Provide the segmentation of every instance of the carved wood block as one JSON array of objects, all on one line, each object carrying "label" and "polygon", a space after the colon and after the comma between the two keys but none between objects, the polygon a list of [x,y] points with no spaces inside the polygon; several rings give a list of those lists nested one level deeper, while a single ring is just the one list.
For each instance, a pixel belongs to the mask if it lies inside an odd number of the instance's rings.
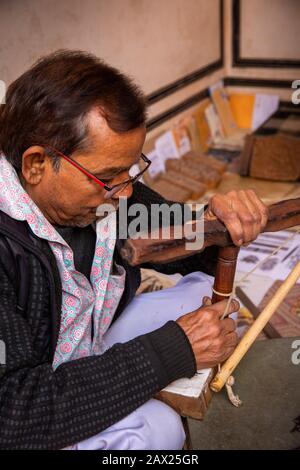
[{"label": "carved wood block", "polygon": [[170,159],[166,161],[166,170],[172,170],[180,174],[182,174],[194,179],[204,184],[209,188],[213,188],[217,186],[221,180],[221,176],[219,172],[207,165],[203,163],[189,160],[179,159]]},{"label": "carved wood block", "polygon": [[206,191],[207,187],[206,185],[194,179],[182,174],[179,174],[172,170],[170,170],[165,173],[163,178],[174,184],[175,182],[176,186],[179,186],[185,189],[191,191],[191,199],[197,199],[201,197]]},{"label": "carved wood block", "polygon": [[282,134],[278,134],[270,136],[247,136],[241,159],[241,167],[240,171],[242,175],[248,175],[252,177],[277,181],[297,181],[300,177],[300,139],[293,136]]},{"label": "carved wood block", "polygon": [[223,161],[217,159],[210,155],[206,155],[200,152],[194,151],[190,151],[181,158],[186,161],[193,161],[197,163],[201,163],[208,166],[222,174],[226,171],[227,167],[227,163]]},{"label": "carved wood block", "polygon": [[191,189],[184,188],[175,184],[175,182],[171,182],[163,177],[158,180],[154,182],[151,186],[154,191],[156,191],[168,200],[172,201],[183,202],[187,201],[191,197],[192,193]]},{"label": "carved wood block", "polygon": [[[171,388],[174,383],[176,391],[176,384],[179,383],[178,392],[182,386],[183,393],[176,393],[169,391],[170,386],[158,393],[155,398],[159,399],[171,407],[182,416],[202,420],[207,410],[212,397],[212,392],[210,389],[209,384],[213,377],[214,370],[210,369],[207,374],[204,381],[199,381],[199,377],[196,376],[191,379],[182,379],[171,384]],[[191,390],[189,388],[192,383]],[[187,391],[183,391],[186,387]]]}]

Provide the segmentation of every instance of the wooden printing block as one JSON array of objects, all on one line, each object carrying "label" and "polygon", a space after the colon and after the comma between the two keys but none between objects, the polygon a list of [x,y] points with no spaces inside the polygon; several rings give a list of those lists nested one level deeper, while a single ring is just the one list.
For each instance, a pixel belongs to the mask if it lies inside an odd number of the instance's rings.
[{"label": "wooden printing block", "polygon": [[166,162],[166,169],[169,170],[174,170],[174,171],[185,175],[196,180],[205,184],[210,189],[216,187],[219,183],[221,179],[220,173],[214,169],[203,163],[189,160],[177,159],[168,159]]},{"label": "wooden printing block", "polygon": [[154,182],[151,186],[152,189],[160,194],[165,198],[170,201],[183,202],[191,198],[192,191],[188,189],[176,185],[163,177],[158,180]]},{"label": "wooden printing block", "polygon": [[245,146],[241,156],[241,167],[240,171],[242,175],[248,175],[252,177],[277,181],[297,181],[300,177],[300,139],[293,136],[282,134],[278,134],[270,136],[247,136]]},{"label": "wooden printing block", "polygon": [[204,159],[202,161],[210,166],[221,174],[223,174],[227,169],[227,163],[219,160],[210,155],[209,155],[201,157]]},{"label": "wooden printing block", "polygon": [[206,192],[207,186],[204,184],[194,179],[182,174],[179,174],[171,169],[164,174],[164,179],[166,179],[173,183],[176,182],[176,185],[189,190],[192,192],[191,197],[191,199],[195,200],[200,198]]},{"label": "wooden printing block", "polygon": [[251,157],[253,148],[254,140],[254,136],[248,135],[247,135],[245,139],[245,141],[243,149],[240,156],[239,171],[240,175],[243,176],[248,176],[249,174],[249,170]]},{"label": "wooden printing block", "polygon": [[227,163],[217,159],[210,155],[204,155],[203,153],[194,151],[191,151],[187,153],[182,157],[185,161],[188,160],[196,162],[205,164],[222,174],[226,171],[227,167]]},{"label": "wooden printing block", "polygon": [[191,379],[180,379],[164,389],[154,396],[156,398],[162,401],[171,407],[182,416],[200,420],[203,418],[207,410],[212,397],[212,393],[209,386],[213,376],[213,369],[208,369],[203,379],[199,380],[199,376],[195,376]]}]

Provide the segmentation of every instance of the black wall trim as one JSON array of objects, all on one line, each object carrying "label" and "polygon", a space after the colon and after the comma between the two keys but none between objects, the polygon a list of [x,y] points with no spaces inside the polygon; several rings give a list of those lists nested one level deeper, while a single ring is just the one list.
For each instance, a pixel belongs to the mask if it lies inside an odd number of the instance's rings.
[{"label": "black wall trim", "polygon": [[291,109],[296,110],[297,113],[300,113],[300,106],[295,104],[290,101],[282,101],[281,99],[280,103],[280,107],[290,108]]},{"label": "black wall trim", "polygon": [[241,26],[241,0],[233,0],[232,19],[233,28],[232,39],[232,44],[233,60],[232,65],[242,67],[252,67],[275,68],[279,67],[288,68],[300,68],[300,60],[283,59],[267,58],[269,59],[253,58],[242,58],[240,54],[240,48]]},{"label": "black wall trim", "polygon": [[217,70],[223,67],[223,60],[219,60],[202,68],[166,86],[159,89],[147,96],[147,101],[149,105],[151,105],[170,95],[196,81]]},{"label": "black wall trim", "polygon": [[146,125],[148,131],[152,130],[168,120],[173,117],[182,112],[201,101],[205,98],[209,96],[209,89],[207,88],[200,92],[191,96],[191,97],[170,108],[166,111],[156,116],[148,121]]},{"label": "black wall trim", "polygon": [[225,86],[249,86],[260,87],[281,88],[291,88],[291,85],[293,80],[287,80],[265,79],[255,79],[240,77],[226,77],[225,79],[224,77],[224,82]]},{"label": "black wall trim", "polygon": [[162,87],[155,91],[151,93],[146,97],[149,105],[151,105],[170,95],[187,86],[191,84],[219,69],[223,67],[224,63],[224,34],[223,30],[224,20],[224,9],[223,0],[219,0],[220,16],[220,58],[216,61],[201,68],[167,85]]}]

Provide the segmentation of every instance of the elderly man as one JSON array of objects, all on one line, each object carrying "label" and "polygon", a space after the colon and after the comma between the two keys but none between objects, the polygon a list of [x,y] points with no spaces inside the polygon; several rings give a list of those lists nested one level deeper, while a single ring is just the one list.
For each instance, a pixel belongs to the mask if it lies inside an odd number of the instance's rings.
[{"label": "elderly man", "polygon": [[[139,89],[124,75],[91,55],[75,51],[60,51],[41,60],[9,86],[0,117],[0,338],[6,348],[6,363],[1,366],[0,387],[0,448],[8,449],[181,449],[184,441],[184,434],[179,416],[172,409],[153,398],[157,392],[176,379],[193,376],[197,369],[216,365],[231,354],[237,342],[234,320],[219,320],[225,308],[225,301],[214,305],[200,306],[200,295],[209,295],[216,250],[209,249],[184,261],[154,267],[166,273],[180,272],[184,277],[175,287],[164,292],[134,296],[140,281],[139,269],[131,267],[119,256],[121,241],[114,238],[111,214],[101,218],[95,213],[98,207],[109,202],[117,209],[119,197],[128,198],[128,206],[138,201],[151,209],[151,204],[165,202],[159,195],[128,175],[130,168],[141,159],[148,164],[142,153],[145,136],[145,100]],[[267,218],[267,209],[252,191],[241,191],[211,198],[207,212],[218,217],[228,226],[234,244],[241,245],[254,239],[265,225]],[[233,301],[229,313],[236,311],[239,305]]]}]

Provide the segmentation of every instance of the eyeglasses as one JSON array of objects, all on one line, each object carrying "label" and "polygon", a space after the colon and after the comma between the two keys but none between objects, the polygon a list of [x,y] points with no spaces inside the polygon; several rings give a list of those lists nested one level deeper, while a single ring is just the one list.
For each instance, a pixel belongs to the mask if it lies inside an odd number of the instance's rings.
[{"label": "eyeglasses", "polygon": [[122,192],[129,184],[133,184],[141,179],[142,175],[146,172],[151,164],[151,161],[142,153],[140,158],[142,162],[146,165],[141,171],[138,164],[133,165],[129,170],[130,178],[122,182],[112,186],[109,186],[93,174],[86,169],[81,165],[68,156],[64,155],[64,154],[53,147],[48,145],[44,145],[45,149],[49,148],[48,149],[57,154],[68,162],[84,174],[91,179],[97,184],[106,190],[105,199],[109,199],[119,192]]}]

